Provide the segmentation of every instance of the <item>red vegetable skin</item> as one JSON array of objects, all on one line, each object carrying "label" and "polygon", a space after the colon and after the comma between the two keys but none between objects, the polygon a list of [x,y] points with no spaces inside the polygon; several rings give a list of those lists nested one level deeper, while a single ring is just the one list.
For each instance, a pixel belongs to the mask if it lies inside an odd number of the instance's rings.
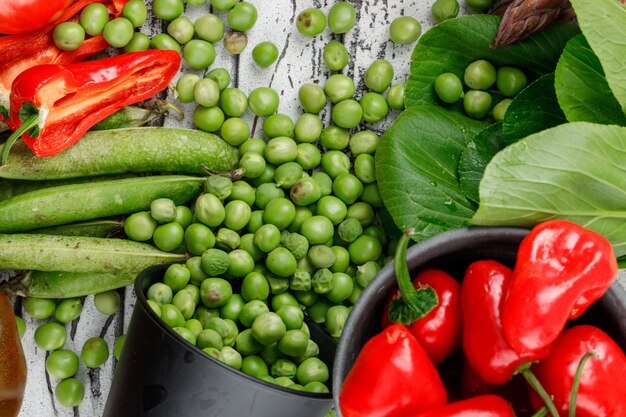
[{"label": "red vegetable skin", "polygon": [[515,417],[515,414],[507,401],[499,396],[493,395],[483,395],[460,401],[446,405],[440,408],[422,413],[408,415],[407,417]]},{"label": "red vegetable skin", "polygon": [[[11,97],[11,114],[9,126],[14,130],[22,125],[25,112],[36,121],[38,129],[37,135],[23,134],[22,139],[37,156],[51,156],[67,148],[80,139],[91,126],[122,107],[148,98],[165,88],[178,71],[182,59],[177,52],[169,50],[149,50],[140,52],[131,52],[103,59],[66,65],[43,65],[31,68],[20,74],[14,81]],[[11,137],[4,147],[10,146]]]},{"label": "red vegetable skin", "polygon": [[[506,293],[511,279],[511,269],[496,261],[490,260],[482,260],[471,263],[465,273],[461,289],[462,322],[463,332],[462,340],[464,353],[469,364],[480,378],[489,384],[498,385],[506,383],[517,370],[526,363],[546,357],[549,351],[549,346],[536,351],[519,354],[515,351],[505,337],[502,328],[501,311]],[[528,314],[532,314],[532,310],[523,310]]]},{"label": "red vegetable skin", "polygon": [[[461,287],[457,280],[447,273],[436,269],[429,269],[421,272],[414,278],[413,285],[417,289],[429,286],[436,292],[438,303],[428,314],[409,325],[409,329],[427,353],[433,363],[437,365],[457,351],[461,342]],[[385,307],[382,324],[384,328],[391,324],[388,319],[389,304],[392,300],[400,297],[399,290],[394,290],[390,296]]]},{"label": "red vegetable skin", "polygon": [[14,417],[18,415],[20,410],[25,389],[27,372],[26,362],[23,351],[11,305],[8,299],[4,293],[0,291],[0,417]]},{"label": "red vegetable skin", "polygon": [[393,324],[372,338],[364,345],[344,382],[339,395],[339,404],[343,417],[401,417],[441,407],[447,403],[447,394],[436,369],[421,346],[404,325]]},{"label": "red vegetable skin", "polygon": [[502,325],[505,336],[514,349],[521,354],[538,350],[551,344],[563,330],[568,319],[576,318],[605,293],[616,278],[618,270],[617,263],[610,242],[602,236],[571,222],[562,220],[553,220],[538,224],[520,243],[516,263],[502,311]]},{"label": "red vegetable skin", "polygon": [[0,9],[0,34],[20,34],[34,31],[43,28],[60,17],[73,0],[3,0]]},{"label": "red vegetable skin", "polygon": [[[617,344],[603,331],[596,327],[588,325],[579,325],[566,330],[558,337],[549,356],[531,368],[548,393],[552,395],[560,416],[568,417],[570,394],[577,367],[583,356],[589,352],[594,352],[596,356],[592,356],[585,362],[579,387],[576,404],[576,417],[626,417],[626,356]],[[542,401],[531,391],[531,401],[536,411],[543,405]]]}]

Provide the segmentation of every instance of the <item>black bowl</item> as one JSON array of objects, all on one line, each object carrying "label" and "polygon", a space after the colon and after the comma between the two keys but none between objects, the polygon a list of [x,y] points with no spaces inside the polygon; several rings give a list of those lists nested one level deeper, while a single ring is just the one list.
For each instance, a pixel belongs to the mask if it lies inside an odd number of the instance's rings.
[{"label": "black bowl", "polygon": [[[460,280],[469,264],[480,259],[493,259],[513,268],[519,243],[528,233],[528,229],[505,227],[473,227],[457,229],[442,233],[412,246],[408,249],[407,258],[408,265],[412,277],[420,270],[431,268],[443,269]],[[374,280],[364,291],[354,306],[345,326],[337,348],[333,370],[333,394],[337,416],[341,417],[338,398],[343,383],[363,345],[373,336],[381,331],[382,311],[388,295],[396,286],[393,261],[382,269]],[[620,285],[615,283],[601,299],[588,309],[578,321],[592,323],[600,327],[612,336],[624,350],[626,343],[626,294]]]},{"label": "black bowl", "polygon": [[[250,376],[226,365],[187,342],[161,320],[148,305],[145,294],[152,283],[161,281],[167,266],[150,267],[141,273],[135,281],[135,291],[137,298],[121,355],[107,400],[103,417],[195,417],[199,416],[240,417],[287,417],[300,416],[322,417],[332,405],[331,394],[308,393],[284,388]],[[312,323],[308,323],[312,338],[320,347],[320,357],[325,363],[332,364],[336,345],[333,339]]]}]

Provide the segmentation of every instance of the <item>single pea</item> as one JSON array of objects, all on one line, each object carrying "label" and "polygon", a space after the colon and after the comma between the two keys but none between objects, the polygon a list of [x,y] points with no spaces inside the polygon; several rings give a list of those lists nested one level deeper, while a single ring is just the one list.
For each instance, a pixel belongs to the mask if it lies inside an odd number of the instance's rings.
[{"label": "single pea", "polygon": [[191,225],[193,221],[193,214],[190,208],[184,205],[176,206],[176,216],[174,222],[179,223],[184,230]]},{"label": "single pea", "polygon": [[350,99],[355,95],[355,88],[354,81],[345,75],[343,74],[334,74],[327,79],[324,88],[325,95],[330,99],[332,103],[337,103],[343,100]]},{"label": "single pea", "polygon": [[271,366],[271,372],[272,376],[278,379],[281,378],[286,378],[290,380],[293,385],[291,378],[295,378],[296,374],[297,366],[293,361],[287,359],[281,358],[274,362]]},{"label": "single pea", "polygon": [[274,177],[276,184],[282,188],[287,189],[291,188],[303,175],[303,169],[298,163],[294,162],[287,162],[277,167],[275,173]]},{"label": "single pea", "polygon": [[526,75],[522,71],[514,67],[504,66],[497,69],[497,73],[496,84],[499,91],[506,97],[513,97],[526,87],[528,83]]},{"label": "single pea", "polygon": [[305,220],[302,224],[300,232],[312,245],[323,244],[333,238],[334,230],[333,223],[326,217],[319,215],[315,215]]},{"label": "single pea", "polygon": [[240,245],[240,249],[244,250],[249,253],[255,262],[259,262],[261,260],[265,257],[265,253],[259,249],[257,245],[254,242],[254,233],[251,232],[246,234],[241,237]]},{"label": "single pea", "polygon": [[321,197],[327,196],[332,193],[332,180],[329,175],[321,171],[316,171],[311,177],[318,185],[320,189]]},{"label": "single pea", "polygon": [[361,154],[356,157],[354,164],[354,168],[355,176],[364,184],[368,184],[376,181],[376,176],[374,156],[369,154]]},{"label": "single pea", "polygon": [[504,118],[507,110],[512,101],[513,100],[508,98],[502,100],[495,105],[492,111],[494,119],[497,121],[502,121]]},{"label": "single pea", "polygon": [[299,206],[307,206],[315,203],[321,196],[321,191],[316,181],[311,178],[308,174],[304,174],[293,186],[290,191],[290,197],[293,203]]},{"label": "single pea", "polygon": [[319,138],[323,129],[323,124],[320,118],[315,114],[309,113],[305,113],[300,116],[296,122],[294,132],[296,141],[302,143],[312,143]]},{"label": "single pea", "polygon": [[185,291],[191,294],[193,299],[194,304],[199,305],[200,301],[200,291],[199,287],[194,284],[190,283],[188,283],[184,288],[179,291]]},{"label": "single pea", "polygon": [[301,143],[297,145],[297,153],[296,162],[302,169],[306,170],[315,169],[320,165],[321,161],[321,153],[319,149],[314,145],[310,143]]},{"label": "single pea", "polygon": [[353,279],[348,275],[344,273],[340,272],[334,272],[332,280],[332,290],[326,293],[326,297],[332,302],[339,303],[349,298],[353,291],[354,287]]},{"label": "single pea", "polygon": [[190,283],[199,286],[204,279],[208,278],[208,275],[202,270],[201,256],[191,256],[185,263],[185,265],[190,272]]},{"label": "single pea", "polygon": [[[248,232],[254,235],[261,227],[264,224],[263,219],[263,210],[253,210],[250,219],[246,228]],[[256,250],[261,250],[257,248],[255,243]],[[242,238],[243,240],[243,235]]]},{"label": "single pea", "polygon": [[247,122],[240,118],[236,117],[232,117],[225,120],[220,129],[220,133],[223,139],[228,143],[233,146],[238,146],[245,142],[250,136],[250,127]]},{"label": "single pea", "polygon": [[323,53],[323,59],[326,66],[332,71],[340,71],[348,64],[349,60],[349,55],[347,50],[343,44],[339,42],[335,41],[330,41],[325,47]]},{"label": "single pea", "polygon": [[225,214],[224,225],[229,228],[236,231],[243,229],[249,221],[251,214],[251,209],[249,205],[243,201],[238,200],[234,200],[227,203],[225,207]]},{"label": "single pea", "polygon": [[271,139],[267,142],[267,146],[265,150],[265,158],[269,163],[279,165],[288,162],[296,161],[297,153],[297,145],[295,141],[288,137],[277,137]]},{"label": "single pea", "polygon": [[338,197],[347,204],[351,204],[359,198],[363,191],[363,183],[355,176],[349,173],[341,173],[333,181],[333,194]]},{"label": "single pea", "polygon": [[300,103],[305,112],[316,114],[320,112],[325,107],[327,100],[325,90],[317,84],[305,83],[299,89],[298,94]]},{"label": "single pea", "polygon": [[346,272],[350,263],[350,258],[348,250],[346,248],[339,246],[332,246],[331,249],[335,257],[335,261],[331,267],[329,268],[333,273],[338,272]]},{"label": "single pea", "polygon": [[389,107],[395,110],[402,111],[405,107],[404,101],[405,93],[405,83],[400,83],[390,86],[390,87],[387,93],[386,100]]},{"label": "single pea", "polygon": [[172,199],[166,198],[159,198],[152,201],[150,205],[150,213],[154,220],[165,223],[172,222],[175,220],[176,214],[176,205]]},{"label": "single pea", "polygon": [[50,318],[55,311],[56,307],[55,300],[51,299],[47,299],[34,297],[26,297],[23,301],[23,307],[26,313],[32,317],[38,319],[46,319]]},{"label": "single pea", "polygon": [[241,354],[236,350],[230,346],[224,346],[221,351],[224,363],[235,369],[240,370],[243,364],[243,360]]},{"label": "single pea", "polygon": [[216,196],[221,201],[223,201],[229,197],[232,191],[233,181],[226,176],[218,175],[211,175],[206,179],[204,187],[204,191],[212,194]]},{"label": "single pea", "polygon": [[268,138],[273,138],[281,136],[292,137],[294,133],[294,124],[292,120],[289,116],[284,114],[277,113],[269,116],[263,121],[263,130]]},{"label": "single pea", "polygon": [[349,148],[353,155],[357,156],[361,154],[373,154],[375,151],[379,142],[379,138],[377,134],[370,130],[364,130],[356,133],[351,136],[349,142]]},{"label": "single pea", "polygon": [[75,375],[78,369],[79,361],[78,355],[73,351],[65,349],[61,349],[51,352],[45,362],[45,367],[48,374],[54,378],[61,380],[64,379],[69,378]]},{"label": "single pea", "polygon": [[305,385],[304,388],[305,391],[315,393],[328,393],[329,391],[328,387],[324,384],[320,382],[316,381],[312,381]]},{"label": "single pea", "polygon": [[463,106],[466,114],[471,117],[477,119],[482,119],[489,113],[492,102],[492,97],[488,92],[479,90],[470,90],[464,95]]},{"label": "single pea", "polygon": [[217,82],[219,87],[220,91],[222,91],[227,88],[231,81],[231,77],[227,70],[223,68],[214,68],[206,74],[205,78],[210,78]]},{"label": "single pea", "polygon": [[326,314],[325,323],[325,327],[327,331],[331,336],[336,338],[340,337],[347,320],[350,311],[348,307],[341,305],[333,305],[327,309]]},{"label": "single pea", "polygon": [[254,355],[244,357],[242,362],[241,371],[247,374],[258,378],[263,376],[267,376],[269,373],[268,367],[261,357]]},{"label": "single pea", "polygon": [[253,48],[252,53],[252,57],[254,61],[258,66],[262,68],[266,68],[273,64],[278,59],[279,51],[277,46],[273,42],[265,41],[258,44]]},{"label": "single pea", "polygon": [[471,8],[477,11],[481,12],[485,11],[493,4],[493,0],[467,0],[467,5]]},{"label": "single pea", "polygon": [[53,31],[52,36],[55,45],[60,49],[68,51],[72,51],[79,48],[82,44],[85,38],[85,31],[80,24],[73,22],[63,22],[56,26]]},{"label": "single pea", "polygon": [[238,352],[244,356],[255,355],[263,350],[263,345],[256,341],[252,335],[252,330],[248,328],[239,333],[236,339],[235,348]]},{"label": "single pea", "polygon": [[326,17],[322,11],[316,8],[308,8],[299,13],[296,20],[296,28],[303,36],[314,37],[323,32],[326,27]]},{"label": "single pea", "polygon": [[255,318],[251,327],[253,337],[260,343],[265,346],[279,341],[285,334],[287,330],[285,325],[279,315],[273,312],[267,312],[262,314],[261,314]]},{"label": "single pea", "polygon": [[196,339],[196,346],[201,349],[214,348],[219,350],[223,348],[224,344],[222,339],[219,333],[212,329],[204,329],[199,334]]},{"label": "single pea", "polygon": [[121,352],[122,352],[126,336],[122,334],[115,340],[114,344],[114,348],[113,353],[114,351],[114,357],[119,361],[121,356]]},{"label": "single pea", "polygon": [[346,1],[341,1],[334,4],[329,11],[328,18],[328,25],[331,31],[336,34],[342,34],[347,32],[354,26],[356,19],[356,11],[353,5]]},{"label": "single pea", "polygon": [[256,203],[257,207],[264,210],[268,202],[276,198],[281,198],[285,196],[284,190],[278,187],[274,182],[262,184],[257,188],[256,195]]},{"label": "single pea", "polygon": [[193,345],[196,345],[197,341],[197,336],[190,330],[185,327],[176,327],[172,329],[181,337],[189,343]]},{"label": "single pea", "polygon": [[330,247],[323,245],[314,245],[310,247],[307,255],[309,260],[314,267],[318,269],[324,268],[328,268],[333,265],[336,259],[332,250]]},{"label": "single pea", "polygon": [[360,198],[362,201],[367,203],[377,208],[383,208],[383,203],[378,186],[376,182],[368,184],[365,184],[363,192]]},{"label": "single pea", "polygon": [[209,276],[218,276],[226,272],[230,263],[230,259],[228,258],[228,254],[224,251],[220,249],[214,248],[210,248],[203,252],[201,259],[201,266],[203,271]]},{"label": "single pea", "polygon": [[[221,316],[221,309],[225,306],[222,306],[219,310],[214,308],[209,308],[203,305],[199,305],[194,314],[192,318],[198,320],[202,324],[203,328],[207,325],[208,321],[213,318]],[[235,298],[240,297],[239,295],[234,295],[231,300]]]},{"label": "single pea", "polygon": [[172,304],[166,304],[161,306],[161,318],[163,322],[167,325],[172,328],[179,327],[184,327],[185,322],[185,318],[180,310],[176,305]]},{"label": "single pea", "polygon": [[303,331],[299,330],[287,330],[284,335],[278,342],[278,347],[279,351],[286,355],[294,357],[300,356],[306,352],[307,345],[309,338]]},{"label": "single pea", "polygon": [[179,16],[170,22],[167,27],[167,33],[175,39],[178,43],[183,44],[187,43],[193,38],[194,32],[194,24],[188,17],[184,16]]},{"label": "single pea", "polygon": [[[122,17],[130,20],[134,27],[140,27],[146,22],[147,18],[147,8],[143,0],[129,0],[124,6],[122,10]],[[107,21],[108,19],[108,11],[107,13]]]},{"label": "single pea", "polygon": [[228,12],[227,17],[228,24],[234,31],[245,32],[251,29],[256,22],[258,15],[256,7],[251,3],[244,1],[240,1]]},{"label": "single pea", "polygon": [[[306,207],[296,206],[296,214],[294,220],[290,224],[287,229],[292,234],[299,231],[301,226],[302,222],[313,215],[310,209]],[[292,249],[289,249],[293,252],[297,259],[299,258]],[[308,240],[307,243],[308,245]]]},{"label": "single pea", "polygon": [[232,54],[235,55],[241,54],[245,49],[248,42],[248,38],[246,34],[242,32],[233,31],[229,31],[224,37],[223,44],[225,49]]},{"label": "single pea", "polygon": [[373,92],[368,92],[362,96],[359,102],[363,113],[363,120],[369,123],[375,123],[384,119],[387,115],[389,107],[385,98],[381,94]]},{"label": "single pea", "polygon": [[374,208],[369,204],[365,202],[361,201],[357,201],[348,207],[347,217],[357,219],[363,227],[367,227],[373,223],[375,216]]},{"label": "single pea", "polygon": [[285,325],[287,330],[296,330],[301,328],[304,322],[304,314],[301,308],[291,305],[283,305],[277,309],[276,313],[281,319]]},{"label": "single pea", "polygon": [[231,284],[227,281],[221,278],[207,278],[201,283],[200,294],[202,302],[206,307],[212,308],[216,308],[224,305],[232,295],[233,293]]},{"label": "single pea", "polygon": [[451,104],[457,102],[463,95],[463,88],[462,83],[458,76],[452,73],[444,73],[437,76],[435,80],[434,87],[436,94],[443,102]]},{"label": "single pea", "polygon": [[109,356],[108,346],[105,340],[99,337],[92,337],[87,340],[82,347],[80,356],[84,364],[89,368],[97,368],[105,363]]},{"label": "single pea", "polygon": [[[83,28],[85,33],[91,36],[95,36],[101,34],[104,27],[109,20],[109,12],[105,5],[101,3],[93,3],[88,5],[80,12],[79,23]],[[129,18],[124,15],[124,11],[128,12],[132,8],[136,7],[138,2],[143,6],[143,1],[139,0],[130,0],[122,9],[123,17]]]},{"label": "single pea", "polygon": [[118,310],[120,306],[121,300],[120,294],[115,290],[111,290],[109,291],[101,292],[94,295],[94,304],[96,308],[101,314],[106,315],[111,315],[115,314]]},{"label": "single pea", "polygon": [[210,0],[211,5],[215,10],[223,12],[231,9],[237,4],[237,0]]},{"label": "single pea", "polygon": [[117,18],[107,22],[102,32],[103,37],[111,46],[119,48],[126,46],[132,39],[134,32],[134,28],[131,21],[123,17],[121,18]]},{"label": "single pea", "polygon": [[242,325],[246,327],[251,327],[255,319],[260,315],[269,312],[269,308],[267,304],[260,300],[253,300],[246,303],[242,308],[239,316],[239,320]]},{"label": "single pea", "polygon": [[295,232],[290,232],[284,236],[281,240],[281,244],[291,252],[297,260],[302,259],[307,254],[309,245],[305,237]]},{"label": "single pea", "polygon": [[249,94],[248,103],[253,113],[261,117],[268,116],[276,112],[279,104],[279,97],[277,92],[273,89],[269,87],[258,87]]},{"label": "single pea", "polygon": [[53,351],[62,347],[65,343],[67,335],[65,327],[58,323],[54,322],[41,324],[35,331],[34,336],[35,343],[40,349],[48,351]]},{"label": "single pea", "polygon": [[220,92],[219,85],[213,80],[209,78],[204,78],[196,81],[193,86],[193,100],[198,104],[205,107],[211,107],[216,106],[219,102]]},{"label": "single pea", "polygon": [[67,378],[57,384],[55,388],[55,398],[62,406],[70,408],[78,406],[84,398],[84,385],[78,380],[74,378]]},{"label": "single pea", "polygon": [[395,18],[390,25],[389,30],[389,36],[392,41],[397,44],[407,44],[415,42],[420,37],[422,29],[421,30],[421,25],[418,20],[410,16],[400,16],[402,17]]},{"label": "single pea", "polygon": [[200,39],[192,39],[183,47],[183,56],[188,65],[192,68],[197,69],[204,69],[209,67],[215,60],[215,48],[211,43]]},{"label": "single pea", "polygon": [[[347,129],[355,128],[360,122],[363,116],[363,110],[359,102],[351,99],[347,99],[341,101],[333,106],[332,111],[332,121],[338,126]],[[349,140],[345,140],[345,145],[347,146]]]},{"label": "single pea", "polygon": [[[196,338],[200,333],[203,329],[203,325],[201,321],[200,320],[195,318],[192,318],[185,321],[185,328],[186,328],[192,332]],[[195,316],[195,311],[194,314]]]},{"label": "single pea", "polygon": [[22,339],[26,331],[26,324],[23,318],[19,316],[15,316],[15,319],[18,332],[19,338]]},{"label": "single pea", "polygon": [[224,112],[217,106],[208,108],[201,106],[197,106],[193,114],[193,121],[196,127],[203,131],[212,133],[218,131],[221,127],[225,119]]},{"label": "single pea", "polygon": [[184,7],[183,0],[154,0],[152,5],[152,9],[155,16],[164,20],[170,21],[176,18],[182,14]]},{"label": "single pea", "polygon": [[231,251],[239,247],[240,241],[240,237],[237,232],[224,227],[218,229],[216,236],[216,247],[227,251]]},{"label": "single pea", "polygon": [[187,250],[194,255],[200,255],[208,249],[214,247],[215,243],[215,236],[211,229],[205,225],[200,223],[194,223],[187,228],[184,233],[184,239]]},{"label": "single pea", "polygon": [[[165,271],[163,279],[163,283],[169,287],[175,292],[182,290],[188,283],[190,279],[191,275],[189,269],[185,265],[181,264],[172,264]],[[205,227],[205,226],[197,224],[198,226]]]},{"label": "single pea", "polygon": [[246,301],[259,300],[266,300],[269,296],[270,289],[269,284],[264,275],[258,272],[251,272],[243,278],[241,289],[241,295]]},{"label": "single pea", "polygon": [[288,199],[280,197],[271,200],[267,203],[264,210],[263,219],[266,224],[272,224],[281,230],[285,229],[295,218],[295,205]]},{"label": "single pea", "polygon": [[460,7],[457,0],[436,0],[431,7],[431,13],[433,17],[437,23],[450,19],[454,18],[458,15]]},{"label": "single pea", "polygon": [[156,247],[164,251],[171,251],[175,249],[184,242],[184,231],[181,225],[174,222],[159,225],[155,230],[153,237],[153,242]]},{"label": "single pea", "polygon": [[150,49],[150,38],[146,34],[139,32],[134,32],[131,39],[123,49],[124,52],[135,52],[144,51]]},{"label": "single pea", "polygon": [[198,75],[191,73],[187,73],[182,75],[177,81],[176,85],[177,99],[182,103],[189,103],[195,100],[194,94],[194,90],[196,85],[200,79]]},{"label": "single pea", "polygon": [[379,264],[375,261],[369,261],[357,267],[356,278],[357,283],[362,287],[366,287],[377,275],[381,268]]},{"label": "single pea", "polygon": [[224,36],[224,23],[218,16],[209,13],[201,16],[194,22],[194,28],[195,34],[201,39],[213,43],[220,41]]},{"label": "single pea", "polygon": [[367,88],[374,92],[381,93],[387,89],[393,80],[394,72],[393,66],[386,60],[382,59],[377,59],[371,63],[366,72],[364,78],[364,82]]},{"label": "single pea", "polygon": [[161,305],[170,303],[173,296],[173,292],[171,288],[165,284],[160,282],[156,282],[149,287],[146,296],[148,300],[152,300]]},{"label": "single pea", "polygon": [[316,213],[321,216],[325,217],[331,221],[333,225],[338,225],[344,219],[347,214],[347,206],[342,200],[335,196],[331,195],[326,195],[328,196],[321,197],[317,203],[316,208]]},{"label": "single pea", "polygon": [[483,59],[479,59],[469,64],[466,68],[464,74],[464,82],[470,89],[479,90],[486,90],[490,88],[495,84],[497,77],[497,72],[494,66],[490,62]]},{"label": "single pea", "polygon": [[237,88],[231,87],[223,90],[220,99],[220,106],[226,115],[233,117],[239,117],[244,114],[247,108],[248,104],[248,98],[243,91]]},{"label": "single pea", "polygon": [[[267,183],[271,183],[273,180],[276,166],[270,163],[267,163],[265,169],[261,175],[254,179],[253,184],[254,186],[259,187],[259,186]],[[262,207],[257,204],[257,205],[260,209]]]},{"label": "single pea", "polygon": [[254,270],[255,262],[251,255],[246,251],[242,249],[235,249],[228,253],[230,260],[229,267],[226,274],[230,277],[238,278],[242,278]]},{"label": "single pea", "polygon": [[239,148],[242,155],[248,152],[256,153],[262,155],[264,155],[265,150],[266,146],[266,142],[260,138],[251,138],[244,142]]},{"label": "single pea", "polygon": [[368,235],[363,234],[348,246],[348,250],[352,261],[357,265],[361,265],[367,262],[376,260],[382,255],[382,245],[376,238]]},{"label": "single pea", "polygon": [[[389,240],[387,234],[382,226],[375,224],[371,224],[364,227],[364,234],[372,236],[379,240],[382,246],[386,246]],[[372,210],[372,208],[368,208],[367,210]],[[359,218],[359,216],[355,216],[355,218]],[[360,203],[354,203],[359,204]]]},{"label": "single pea", "polygon": [[152,49],[167,50],[173,50],[181,54],[182,49],[179,43],[173,38],[169,35],[165,33],[161,33],[152,37],[150,41],[150,46]]},{"label": "single pea", "polygon": [[204,193],[197,198],[195,204],[195,214],[197,219],[202,223],[210,227],[215,227],[221,225],[225,217],[225,212],[223,204],[215,195],[208,193]]},{"label": "single pea", "polygon": [[240,313],[244,305],[246,304],[245,301],[240,294],[233,294],[228,301],[224,305],[219,308],[219,314],[221,318],[225,319],[229,319],[234,321],[238,321]]},{"label": "single pea", "polygon": [[352,242],[358,238],[363,232],[363,227],[357,219],[351,217],[344,220],[339,223],[337,231],[338,234],[341,239],[346,242]]},{"label": "single pea", "polygon": [[[325,322],[327,310],[334,304],[324,297],[318,297],[315,302],[307,307],[306,311],[309,317],[315,322],[319,324]],[[329,273],[329,276],[332,280],[332,273],[328,270],[325,271]],[[319,271],[324,271],[323,269]]]},{"label": "single pea", "polygon": [[244,176],[247,178],[256,178],[260,176],[265,172],[266,166],[266,162],[263,156],[257,153],[253,152],[247,152],[242,155],[239,163],[240,167],[244,169]]},{"label": "single pea", "polygon": [[265,263],[270,272],[280,277],[289,277],[294,273],[297,267],[297,261],[291,252],[285,248],[279,247],[268,253]]},{"label": "single pea", "polygon": [[343,152],[336,150],[325,151],[322,156],[321,161],[322,168],[324,172],[334,179],[341,174],[349,172],[351,165],[349,157]]}]

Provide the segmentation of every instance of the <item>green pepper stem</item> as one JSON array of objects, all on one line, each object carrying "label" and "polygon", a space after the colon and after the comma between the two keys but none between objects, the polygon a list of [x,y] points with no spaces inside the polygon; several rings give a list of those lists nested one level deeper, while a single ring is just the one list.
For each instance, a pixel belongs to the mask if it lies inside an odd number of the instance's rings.
[{"label": "green pepper stem", "polygon": [[6,163],[10,149],[19,138],[26,132],[38,124],[39,119],[38,115],[33,115],[23,120],[23,122],[7,139],[2,150],[2,153],[0,157],[0,167]]},{"label": "green pepper stem", "polygon": [[413,285],[411,280],[406,257],[409,242],[414,232],[414,228],[409,228],[403,233],[398,242],[394,260],[396,278],[402,299],[405,304],[413,304],[417,303],[417,291]]},{"label": "green pepper stem", "polygon": [[590,351],[583,356],[578,364],[573,382],[570,398],[569,410],[568,417],[575,417],[576,413],[576,409],[577,397],[579,390],[581,380],[584,367],[587,361],[592,357],[597,357],[597,353]]},{"label": "green pepper stem", "polygon": [[545,390],[539,381],[531,370],[527,368],[528,369],[522,369],[520,372],[525,379],[535,392],[540,396],[552,417],[560,417],[560,416],[552,399],[548,393]]},{"label": "green pepper stem", "polygon": [[548,413],[548,411],[547,407],[543,406],[545,407],[540,408],[537,412],[532,415],[531,417],[545,417]]}]

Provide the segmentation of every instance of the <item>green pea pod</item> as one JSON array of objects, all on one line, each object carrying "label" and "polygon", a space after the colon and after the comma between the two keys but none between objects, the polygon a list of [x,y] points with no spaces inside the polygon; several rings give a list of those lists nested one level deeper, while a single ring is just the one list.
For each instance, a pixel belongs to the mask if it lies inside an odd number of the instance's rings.
[{"label": "green pea pod", "polygon": [[160,251],[151,245],[122,239],[45,235],[39,234],[20,234],[0,235],[0,269],[52,271],[86,272],[117,274],[127,272],[138,272],[153,265],[176,262],[185,260],[185,255]]},{"label": "green pea pod", "polygon": [[137,212],[149,209],[151,201],[164,197],[169,198],[177,204],[185,203],[201,193],[205,179],[198,177],[170,175],[166,176],[140,177],[83,184],[74,184],[48,188],[29,192],[0,202],[0,233],[11,233],[22,232],[40,228]]},{"label": "green pea pod", "polygon": [[54,235],[95,237],[103,238],[110,237],[121,231],[123,228],[123,223],[118,220],[98,219],[98,220],[79,222],[65,225],[48,227],[30,231],[28,233]]},{"label": "green pea pod", "polygon": [[239,154],[237,149],[215,135],[192,129],[157,127],[140,127],[88,132],[72,147],[54,156],[43,158],[37,157],[20,141],[11,148],[11,156],[0,169],[0,177],[14,179],[43,180],[118,174],[130,172],[140,173],[149,172],[165,172],[195,174],[205,174],[202,164],[216,172],[227,172],[236,167],[239,161]]}]

